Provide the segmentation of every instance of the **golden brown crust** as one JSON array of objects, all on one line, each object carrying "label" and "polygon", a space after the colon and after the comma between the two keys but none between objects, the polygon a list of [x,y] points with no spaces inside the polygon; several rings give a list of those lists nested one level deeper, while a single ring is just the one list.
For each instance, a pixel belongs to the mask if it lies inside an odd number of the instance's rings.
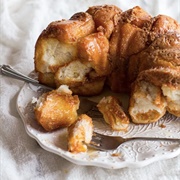
[{"label": "golden brown crust", "polygon": [[146,45],[148,38],[148,30],[150,26],[152,19],[150,15],[141,8],[138,6],[135,7],[126,11],[121,14],[121,17],[111,36],[110,41],[110,46],[109,57],[112,62],[113,66],[113,70],[108,79],[108,83],[113,91],[118,92],[125,92],[129,91],[129,89],[126,77],[127,75],[127,70],[129,59],[130,56],[139,52],[146,48],[147,44]]},{"label": "golden brown crust", "polygon": [[[116,92],[128,91],[127,86],[127,81],[126,77],[127,73],[126,73],[128,65],[128,59],[132,54],[136,54],[137,53],[146,47],[146,35],[145,31],[139,28],[134,26],[129,23],[124,23],[126,24],[119,24],[119,27],[117,26],[110,40],[110,50],[109,55],[110,59],[112,62],[113,66],[113,70],[110,76],[109,77],[109,84],[112,90]],[[133,44],[137,44],[136,46]]]},{"label": "golden brown crust", "polygon": [[91,15],[82,12],[75,15],[69,20],[55,21],[49,24],[47,28],[41,33],[36,43],[35,48],[35,67],[36,71],[43,73],[50,72],[56,72],[59,66],[61,66],[75,59],[76,59],[77,55],[76,44],[78,39],[87,35],[90,34],[95,31],[95,27],[94,22]]},{"label": "golden brown crust", "polygon": [[128,127],[129,122],[129,118],[128,117],[124,111],[119,101],[116,97],[110,96],[108,96],[101,99],[97,106],[99,110],[103,115],[104,119],[106,122],[106,123],[110,125],[110,126],[113,130],[122,131],[126,131]]},{"label": "golden brown crust", "polygon": [[64,65],[77,58],[77,49],[76,44],[78,39],[87,35],[90,34],[95,31],[95,27],[94,22],[91,15],[82,12],[75,15],[69,20],[56,21],[49,24],[47,28],[41,33],[36,43],[35,48],[35,67],[36,71],[43,73],[50,72],[56,72],[59,67]]},{"label": "golden brown crust", "polygon": [[43,36],[46,38],[55,38],[60,41],[66,43],[71,43],[75,42],[80,38],[85,36],[95,31],[95,25],[91,15],[90,15],[87,13],[82,12],[77,14],[76,14],[69,19],[71,20],[66,20],[56,21],[49,24],[45,31]]},{"label": "golden brown crust", "polygon": [[156,38],[161,36],[165,34],[172,33],[177,34],[175,33],[180,34],[180,26],[178,22],[174,19],[168,16],[164,15],[159,15],[155,17],[152,20],[152,24],[149,37],[150,42],[153,42]]},{"label": "golden brown crust", "polygon": [[157,68],[162,67],[172,69],[180,69],[180,35],[176,34],[166,34],[154,40],[154,41],[148,48],[141,52],[137,54],[132,56],[129,61],[128,72],[129,83],[131,83],[136,79],[138,74],[142,71],[153,68]]},{"label": "golden brown crust", "polygon": [[[139,65],[143,68],[143,61],[145,68],[149,63],[150,68],[161,66],[160,60],[158,63],[150,59],[150,55],[153,60],[158,50],[162,57],[165,59],[174,52],[177,56],[179,48],[177,44],[178,38],[172,36],[177,36],[180,30],[180,26],[177,21],[167,16],[163,15],[159,15],[153,18],[140,7],[137,6],[133,8],[126,11],[121,14],[121,18],[118,25],[116,26],[114,31],[110,40],[110,50],[109,55],[114,67],[112,73],[109,77],[108,83],[113,91],[120,92],[129,91],[129,86],[136,78],[139,72],[136,68],[140,69]],[[165,50],[166,46],[171,46],[171,50],[169,47],[168,51]],[[169,36],[169,40],[165,40],[165,36]],[[126,77],[128,76],[130,82],[129,83]],[[129,57],[131,62],[129,64]],[[145,49],[148,47],[147,52]],[[175,46],[178,48],[175,50]],[[137,55],[137,58],[133,57]],[[138,60],[142,58],[142,61]],[[127,68],[129,69],[127,74]],[[159,50],[156,49],[158,46]],[[160,53],[160,48],[162,50]],[[161,36],[164,35],[164,38]],[[149,48],[149,44],[151,44]],[[168,62],[166,65],[168,66]],[[132,57],[130,56],[135,55]],[[178,61],[179,64],[179,58]]]},{"label": "golden brown crust", "polygon": [[47,93],[44,93],[39,99],[36,106],[35,110],[35,115],[36,119],[41,126],[47,131],[52,131],[56,129],[69,126],[76,121],[78,116],[77,114],[77,110],[79,107],[79,99],[77,95],[73,96],[72,95],[68,93],[60,92],[58,90],[54,90]]},{"label": "golden brown crust", "polygon": [[100,94],[102,91],[105,83],[106,77],[95,77],[97,78],[89,79],[88,81],[88,79],[82,84],[78,86],[72,87],[69,88],[74,92],[72,93],[80,95],[85,96],[92,96]]},{"label": "golden brown crust", "polygon": [[93,18],[95,23],[96,29],[99,32],[103,32],[106,37],[108,38],[110,37],[112,32],[113,32],[114,28],[117,24],[120,18],[122,11],[121,9],[116,6],[112,5],[106,5],[102,6],[93,6],[88,9],[87,12],[92,15]]},{"label": "golden brown crust", "polygon": [[164,84],[171,85],[176,85],[180,84],[180,69],[172,69],[165,67],[167,68],[159,67],[161,68],[156,68],[143,71],[141,73],[140,72],[136,81],[139,81],[144,80],[153,84],[156,86],[160,87]]},{"label": "golden brown crust", "polygon": [[108,58],[109,46],[109,42],[102,32],[98,32],[100,33],[94,33],[89,35],[85,37],[80,39],[77,44],[78,49],[78,53],[79,59],[82,63],[87,64],[88,64],[96,71],[99,76],[104,76],[110,73],[111,68],[110,63]]},{"label": "golden brown crust", "polygon": [[41,83],[50,87],[55,88],[56,86],[54,78],[54,73],[43,73],[39,72],[38,74],[38,78]]},{"label": "golden brown crust", "polygon": [[135,7],[124,12],[123,12],[121,17],[122,21],[126,23],[130,23],[140,28],[148,28],[150,24],[152,19],[151,15],[150,15],[144,10],[140,7],[139,6],[135,6]]}]

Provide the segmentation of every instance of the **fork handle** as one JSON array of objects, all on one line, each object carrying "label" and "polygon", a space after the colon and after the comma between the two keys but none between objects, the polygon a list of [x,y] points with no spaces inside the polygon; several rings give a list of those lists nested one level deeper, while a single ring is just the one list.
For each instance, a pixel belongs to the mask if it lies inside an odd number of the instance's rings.
[{"label": "fork handle", "polygon": [[180,139],[178,138],[168,138],[154,137],[133,137],[131,138],[127,138],[126,142],[127,141],[135,140],[139,140],[154,141],[167,141],[178,142],[179,141],[180,143]]},{"label": "fork handle", "polygon": [[24,81],[30,83],[37,85],[39,85],[39,81],[38,81],[27,76],[15,70],[11,67],[8,65],[1,65],[0,68],[0,73],[3,75],[8,76],[12,78]]}]

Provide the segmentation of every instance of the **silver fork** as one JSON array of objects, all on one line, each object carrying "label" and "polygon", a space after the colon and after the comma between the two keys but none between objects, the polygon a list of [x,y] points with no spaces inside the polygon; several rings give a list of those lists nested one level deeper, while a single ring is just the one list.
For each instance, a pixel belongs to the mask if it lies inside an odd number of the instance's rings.
[{"label": "silver fork", "polygon": [[88,143],[88,146],[99,150],[105,151],[109,150],[113,150],[117,149],[120,145],[126,142],[135,140],[141,141],[139,140],[150,141],[167,141],[176,142],[180,143],[180,139],[178,138],[170,138],[152,137],[137,137],[125,138],[118,136],[109,136],[97,133],[98,132],[93,132],[92,140],[91,141],[89,145]]},{"label": "silver fork", "polygon": [[21,73],[15,70],[11,67],[8,65],[1,65],[0,68],[0,73],[3,75],[11,77],[19,80],[23,80],[23,81],[31,83],[37,85],[39,85],[39,81],[36,80],[24,75],[24,74]]},{"label": "silver fork", "polygon": [[30,77],[25,75],[18,71],[13,69],[11,66],[7,65],[0,65],[0,74],[16,79],[24,81],[32,84],[37,86],[41,86],[44,91],[48,91],[52,90],[52,88],[39,83],[39,81],[34,79]]}]

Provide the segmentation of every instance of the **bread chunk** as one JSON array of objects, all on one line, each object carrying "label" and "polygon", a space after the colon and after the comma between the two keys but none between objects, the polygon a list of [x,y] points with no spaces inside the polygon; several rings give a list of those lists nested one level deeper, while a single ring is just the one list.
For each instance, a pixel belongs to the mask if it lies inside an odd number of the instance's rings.
[{"label": "bread chunk", "polygon": [[79,99],[77,95],[72,96],[72,93],[67,86],[64,85],[59,87],[59,89],[50,91],[51,92],[43,93],[40,97],[37,102],[37,104],[34,110],[35,112],[35,116],[38,123],[47,131],[52,131],[56,129],[70,126],[73,123],[77,120],[78,116],[77,111],[79,107]]},{"label": "bread chunk", "polygon": [[40,71],[42,73],[52,72],[56,72],[59,66],[62,66],[77,58],[77,49],[76,44],[78,39],[94,32],[95,28],[94,22],[92,18],[92,16],[87,13],[79,13],[72,16],[70,20],[67,20],[55,21],[49,24],[47,28],[42,32],[38,39],[36,43],[35,50],[35,63],[36,71]]},{"label": "bread chunk", "polygon": [[72,125],[68,127],[68,151],[73,152],[71,153],[75,153],[86,152],[87,150],[87,146],[86,144],[90,143],[90,142],[92,138],[93,130],[93,126],[92,119],[88,116],[84,114],[83,114],[79,116],[77,121],[72,124]]},{"label": "bread chunk", "polygon": [[81,85],[70,87],[74,94],[76,94],[84,96],[90,96],[99,95],[102,91],[103,90],[106,78],[105,76],[101,77],[96,77],[92,79],[88,79]]},{"label": "bread chunk", "polygon": [[106,123],[110,125],[110,126],[113,130],[122,131],[126,131],[128,127],[129,123],[129,119],[125,112],[120,104],[119,100],[115,97],[111,96],[108,96],[101,99],[97,106],[99,110],[103,115],[104,119],[106,122]]},{"label": "bread chunk", "polygon": [[110,62],[108,58],[109,46],[109,42],[102,32],[98,32],[100,33],[94,33],[89,35],[85,37],[80,39],[77,44],[78,50],[78,56],[80,61],[85,64],[89,64],[95,71],[99,76],[104,76],[110,74],[111,70],[111,66]]},{"label": "bread chunk", "polygon": [[154,40],[154,41],[148,48],[137,54],[130,57],[129,63],[128,66],[128,80],[130,84],[136,79],[140,72],[144,71],[145,70],[159,68],[166,68],[166,71],[169,72],[169,70],[174,69],[180,69],[180,35],[176,34],[166,34]]},{"label": "bread chunk", "polygon": [[172,33],[176,34],[180,34],[180,26],[178,22],[174,19],[168,16],[164,15],[160,15],[162,14],[155,16],[152,20],[152,24],[149,37],[149,41],[152,42],[158,37],[159,37],[166,34]]},{"label": "bread chunk", "polygon": [[[94,32],[95,31],[95,27],[94,22],[91,15],[87,13],[83,13],[78,13],[73,16],[68,20],[55,21],[49,24],[47,28],[41,33],[36,43],[35,48],[35,58],[34,56],[35,70],[40,73],[39,74],[39,78],[38,78],[41,83],[54,85],[54,76],[53,76],[59,68],[60,67],[65,65],[71,62],[72,61],[77,59],[77,40],[82,37],[86,36]],[[52,77],[47,79],[43,77],[47,77],[47,73],[51,73]]]},{"label": "bread chunk", "polygon": [[143,81],[137,81],[135,82],[133,87],[131,93],[129,108],[129,113],[133,122],[139,124],[144,124],[158,121],[165,113],[166,111],[166,106],[167,104],[165,99],[162,94],[161,88],[156,86],[151,83],[150,83],[147,81],[141,80]]},{"label": "bread chunk", "polygon": [[110,38],[111,35],[120,18],[122,11],[121,9],[116,6],[112,5],[106,5],[102,6],[93,6],[88,9],[87,12],[92,15],[92,16],[94,20],[97,32],[103,32],[106,37],[109,38]]},{"label": "bread chunk", "polygon": [[[180,81],[180,69],[176,68],[171,69],[167,67],[166,68],[160,67],[161,68],[156,68],[143,71],[139,74],[137,80],[136,80],[132,89],[132,93],[130,103],[130,111],[134,103],[131,102],[133,102],[138,98],[137,93],[141,93],[141,97],[142,95],[140,88],[140,87],[144,85],[144,87],[146,82],[148,89],[151,88],[156,89],[159,91],[159,100],[160,99],[164,101],[164,99],[166,103],[161,103],[163,104],[161,105],[166,104],[166,109],[169,113],[173,114],[178,117],[179,117],[180,109],[180,96],[179,98],[180,92],[180,85],[179,87]],[[146,94],[147,96],[153,94],[148,90]],[[144,103],[148,102],[146,96],[144,99]],[[139,108],[143,109],[143,103],[141,108],[141,105]],[[156,94],[158,95],[154,90],[154,96]],[[141,83],[144,81],[145,83]],[[153,111],[152,114],[153,116]]]},{"label": "bread chunk", "polygon": [[86,96],[95,95],[99,94],[102,90],[103,89],[106,77],[104,76],[100,76],[92,69],[91,65],[87,63],[84,64],[77,60],[78,61],[73,61],[65,66],[60,67],[56,73],[55,76],[55,82],[57,87],[63,84],[65,84],[69,86],[69,87],[73,92],[75,94]]},{"label": "bread chunk", "polygon": [[144,10],[140,7],[138,6],[136,6],[132,8],[127,10],[124,12],[122,14],[121,18],[123,22],[132,24],[136,26],[136,27],[143,28],[148,28],[152,20],[152,16],[149,14]]},{"label": "bread chunk", "polygon": [[77,61],[73,61],[65,66],[60,67],[56,73],[55,76],[55,81],[57,85],[58,86],[64,84],[65,84],[71,87],[71,86],[75,86],[79,85],[84,82],[86,81],[86,77],[89,72],[91,71],[91,67],[87,65],[82,64],[81,62],[76,60]]},{"label": "bread chunk", "polygon": [[46,38],[43,34],[45,33],[42,33],[36,44],[35,59],[35,63],[36,71],[43,73],[55,73],[58,69],[61,66],[65,65],[65,64],[70,62],[75,59],[76,59],[77,55],[77,48],[75,44],[74,43],[70,43],[60,42],[58,39],[50,37]]}]

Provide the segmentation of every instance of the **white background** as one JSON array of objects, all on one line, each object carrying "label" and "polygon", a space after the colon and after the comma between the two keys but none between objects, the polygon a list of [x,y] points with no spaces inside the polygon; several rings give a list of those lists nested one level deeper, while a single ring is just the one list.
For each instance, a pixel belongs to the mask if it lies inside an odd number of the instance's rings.
[{"label": "white background", "polygon": [[[172,159],[163,160],[141,168],[125,168],[117,170],[110,170],[101,168],[81,166],[73,164],[62,158],[56,155],[46,151],[39,146],[34,139],[33,139],[26,134],[23,124],[16,110],[16,99],[19,91],[23,84],[23,82],[0,76],[0,180],[9,180],[41,179],[54,180],[58,179],[69,180],[97,180],[105,179],[114,180],[118,179],[139,180],[177,180],[180,175],[180,156]],[[33,60],[34,54],[34,46],[37,39],[42,30],[52,21],[69,18],[75,13],[81,11],[86,11],[88,7],[93,5],[112,4],[119,6],[122,10],[126,10],[138,5],[154,16],[161,14],[165,14],[174,18],[180,22],[180,0],[106,0],[0,0],[0,64],[10,64],[11,66],[25,74],[29,74],[34,68],[34,64]]]}]

